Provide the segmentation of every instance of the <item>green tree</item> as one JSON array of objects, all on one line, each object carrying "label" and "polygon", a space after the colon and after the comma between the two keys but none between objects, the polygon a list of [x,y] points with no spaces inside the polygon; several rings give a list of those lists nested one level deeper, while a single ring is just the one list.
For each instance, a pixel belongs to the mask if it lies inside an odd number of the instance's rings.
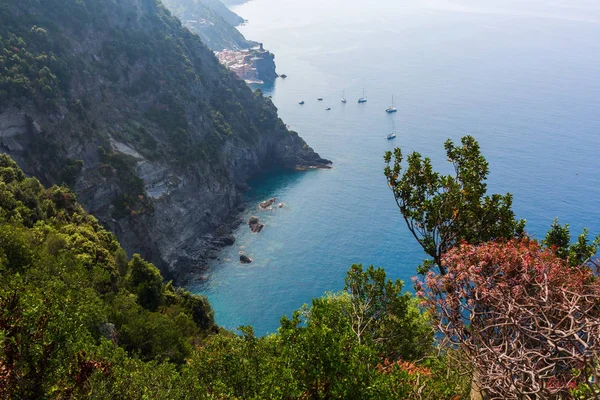
[{"label": "green tree", "polygon": [[402,293],[403,284],[401,280],[393,281],[387,278],[385,271],[381,268],[376,268],[372,265],[363,271],[363,265],[352,265],[347,274],[344,289],[349,295],[350,308],[348,313],[352,330],[359,344],[367,340],[383,350],[388,357],[400,357],[407,360],[416,359],[424,355],[431,347],[433,340],[433,331],[419,311],[410,293]]},{"label": "green tree", "polygon": [[579,235],[576,243],[571,243],[571,237],[569,224],[561,225],[556,218],[542,243],[545,246],[549,248],[559,257],[568,261],[569,265],[574,266],[580,265],[589,261],[596,253],[600,245],[600,234],[591,242],[589,241],[587,228]]},{"label": "green tree", "polygon": [[387,165],[384,172],[401,213],[410,231],[433,261],[427,261],[418,269],[422,274],[435,265],[443,275],[447,271],[441,264],[441,256],[451,248],[462,241],[472,244],[477,244],[500,238],[512,238],[523,234],[525,220],[516,220],[512,208],[512,197],[511,193],[487,195],[487,186],[485,182],[489,173],[489,165],[481,154],[479,145],[473,137],[466,136],[461,139],[461,145],[457,146],[450,140],[446,140],[445,147],[448,161],[453,165],[455,175],[443,175],[438,172],[434,172],[430,158],[423,158],[417,151],[409,155],[404,166],[404,157],[400,148],[385,154],[384,159]]},{"label": "green tree", "polygon": [[154,311],[164,303],[164,295],[163,290],[164,286],[160,272],[155,266],[145,261],[137,254],[135,254],[129,264],[130,273],[128,277],[128,283],[132,292],[137,294],[138,298],[139,304],[150,311]]}]

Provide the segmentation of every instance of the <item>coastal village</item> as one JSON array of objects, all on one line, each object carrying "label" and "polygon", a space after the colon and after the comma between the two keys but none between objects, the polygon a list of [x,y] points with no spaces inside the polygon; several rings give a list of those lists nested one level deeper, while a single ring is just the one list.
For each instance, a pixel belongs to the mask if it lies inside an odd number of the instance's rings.
[{"label": "coastal village", "polygon": [[274,80],[278,76],[275,71],[274,55],[268,51],[264,49],[262,43],[256,48],[248,49],[237,51],[229,50],[225,50],[215,53],[219,61],[238,76],[249,84],[262,84]]}]

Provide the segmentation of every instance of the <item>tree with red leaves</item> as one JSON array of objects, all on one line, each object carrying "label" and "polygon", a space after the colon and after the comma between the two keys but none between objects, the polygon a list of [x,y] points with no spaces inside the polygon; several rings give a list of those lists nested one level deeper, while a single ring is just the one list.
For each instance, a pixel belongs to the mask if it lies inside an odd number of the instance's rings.
[{"label": "tree with red leaves", "polygon": [[474,381],[486,398],[511,399],[569,398],[571,389],[585,386],[590,398],[599,399],[600,319],[600,280],[588,265],[571,266],[549,249],[542,249],[536,241],[524,239],[473,245],[461,244],[444,255],[442,262],[447,271],[446,275],[429,273],[424,282],[416,280],[417,292],[436,319],[437,327],[443,335],[442,343],[461,350],[467,359],[463,366],[470,368]]}]

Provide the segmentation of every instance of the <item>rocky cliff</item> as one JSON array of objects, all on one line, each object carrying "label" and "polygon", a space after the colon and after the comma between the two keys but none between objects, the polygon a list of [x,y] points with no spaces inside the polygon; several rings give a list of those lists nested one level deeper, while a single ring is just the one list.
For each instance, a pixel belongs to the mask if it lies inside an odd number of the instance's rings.
[{"label": "rocky cliff", "polygon": [[226,49],[236,50],[252,48],[258,44],[245,39],[243,35],[236,29],[236,26],[244,22],[242,18],[232,12],[219,0],[163,0],[163,2],[173,14],[179,18],[188,29],[199,35],[203,42],[211,49],[215,51],[220,51]]},{"label": "rocky cliff", "polygon": [[210,8],[226,22],[234,26],[240,25],[246,21],[243,18],[232,11],[220,0],[197,0],[200,1]]},{"label": "rocky cliff", "polygon": [[80,202],[106,226],[112,230],[129,253],[137,252],[160,267],[169,278],[183,278],[188,272],[205,267],[207,254],[224,241],[214,232],[225,234],[242,204],[240,190],[249,176],[272,166],[303,169],[328,166],[329,162],[321,158],[294,132],[288,131],[270,100],[263,97],[260,91],[254,92],[218,63],[212,52],[156,0],[10,0],[0,6],[0,152],[11,154],[27,174],[38,176],[45,184],[66,183],[76,191]]}]

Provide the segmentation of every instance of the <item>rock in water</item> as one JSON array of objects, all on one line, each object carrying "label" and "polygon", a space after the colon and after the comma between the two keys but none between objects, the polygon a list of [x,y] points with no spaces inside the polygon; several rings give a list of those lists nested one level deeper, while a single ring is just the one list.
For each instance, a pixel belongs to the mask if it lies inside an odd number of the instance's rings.
[{"label": "rock in water", "polygon": [[259,207],[262,209],[266,209],[270,207],[276,200],[276,198],[271,198],[271,199],[264,201],[259,204]]},{"label": "rock in water", "polygon": [[235,238],[233,235],[225,235],[220,238],[221,243],[226,246],[230,246],[234,244],[236,239]]},{"label": "rock in water", "polygon": [[245,254],[241,254],[240,257],[240,262],[244,264],[252,263],[252,259],[251,259],[247,256]]},{"label": "rock in water", "polygon": [[283,208],[284,207],[284,203],[279,203],[278,206],[278,208]]},{"label": "rock in water", "polygon": [[252,232],[257,233],[258,233],[264,228],[264,224],[261,223],[258,217],[254,216],[253,216],[249,218],[248,224]]}]

